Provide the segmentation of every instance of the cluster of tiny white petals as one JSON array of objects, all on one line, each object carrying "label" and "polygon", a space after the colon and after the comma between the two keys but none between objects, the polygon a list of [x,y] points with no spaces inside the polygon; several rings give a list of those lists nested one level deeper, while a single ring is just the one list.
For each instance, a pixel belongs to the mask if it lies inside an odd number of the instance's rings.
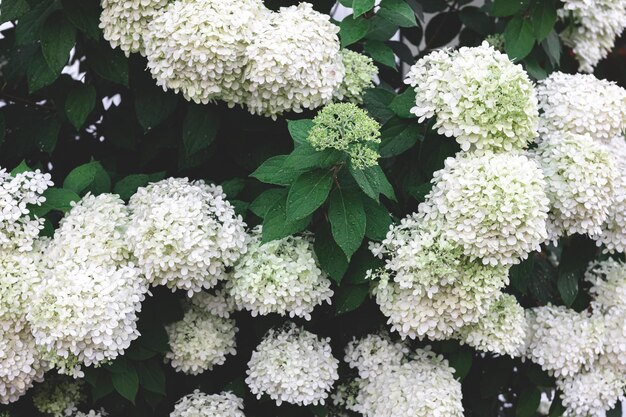
[{"label": "cluster of tiny white petals", "polygon": [[454,379],[454,371],[442,357],[426,350],[418,350],[410,361],[400,365],[390,366],[383,369],[382,373],[364,381],[359,391],[354,409],[366,417],[404,417],[408,416],[423,417],[439,416],[454,417],[462,417],[464,413],[462,402],[461,384]]},{"label": "cluster of tiny white petals", "polygon": [[83,390],[83,382],[79,380],[68,379],[59,375],[54,375],[49,379],[47,378],[45,382],[36,388],[33,397],[33,403],[36,409],[42,413],[50,415],[54,417],[63,417],[71,415],[77,411],[77,405],[86,399]]},{"label": "cluster of tiny white petals", "polygon": [[562,403],[566,408],[566,412],[562,415],[565,417],[604,417],[606,412],[614,407],[617,402],[625,399],[624,394],[624,390],[626,387],[626,378],[623,373],[617,372],[610,367],[596,366],[591,370],[580,373],[563,379],[557,380],[557,386],[561,391],[561,397]]},{"label": "cluster of tiny white petals", "polygon": [[279,240],[263,243],[261,226],[253,230],[247,253],[236,263],[231,277],[226,284],[229,293],[238,308],[249,310],[253,316],[275,313],[292,317],[302,317],[309,320],[315,307],[325,302],[330,303],[333,292],[330,288],[331,282],[319,266],[313,248],[313,237],[307,234],[302,236],[289,236]]},{"label": "cluster of tiny white petals", "polygon": [[561,19],[571,23],[559,34],[565,44],[571,47],[579,62],[579,71],[589,73],[593,72],[595,66],[608,55],[615,45],[615,41],[626,27],[626,0],[563,0],[563,7],[558,10],[558,15]]},{"label": "cluster of tiny white petals", "polygon": [[613,139],[608,145],[609,151],[614,160],[616,176],[613,183],[613,202],[609,209],[609,213],[605,222],[602,226],[602,232],[596,239],[596,244],[604,246],[604,252],[626,252],[626,174],[626,142],[623,137],[619,136]]},{"label": "cluster of tiny white petals", "polygon": [[122,200],[117,195],[103,194],[96,197],[87,195],[68,212],[43,255],[40,278],[31,295],[27,317],[37,343],[48,353],[47,357],[61,367],[61,371],[80,376],[80,371],[71,365],[66,367],[62,364],[75,364],[96,365],[121,355],[139,335],[136,324],[138,313],[149,286],[140,271],[132,262],[130,252],[125,243],[125,233],[129,220],[128,213]]},{"label": "cluster of tiny white petals", "polygon": [[27,171],[13,175],[0,168],[0,250],[9,250],[28,251],[32,249],[32,244],[43,227],[43,219],[34,218],[30,217],[29,205],[39,206],[45,202],[44,191],[53,184],[50,179],[50,174],[45,174],[39,171]]},{"label": "cluster of tiny white petals", "polygon": [[483,263],[494,265],[509,265],[518,263],[532,251],[540,250],[540,246],[548,237],[546,222],[548,218],[549,202],[545,192],[546,182],[540,169],[535,162],[524,155],[513,153],[492,154],[488,153],[481,155],[461,153],[446,159],[444,168],[434,173],[432,190],[426,197],[426,202],[420,205],[420,210],[427,218],[441,221],[444,237],[463,248],[465,254],[473,259],[481,259]]},{"label": "cluster of tiny white petals", "polygon": [[101,4],[103,9],[100,18],[100,23],[99,27],[103,30],[103,36],[114,48],[119,46],[122,51],[128,56],[132,53],[138,52],[145,56],[144,39],[148,33],[148,25],[158,12],[162,8],[168,4],[169,0],[102,0]]},{"label": "cluster of tiny white petals", "polygon": [[[166,326],[169,339],[170,352],[166,352],[165,359],[176,371],[191,375],[197,375],[211,369],[216,365],[222,365],[226,360],[226,356],[236,354],[236,342],[235,337],[238,330],[234,320],[215,315],[210,312],[210,302],[202,292],[193,297],[191,306],[186,312],[182,320]],[[201,298],[201,300],[194,302],[195,297]]]},{"label": "cluster of tiny white petals", "polygon": [[373,78],[378,75],[378,69],[371,58],[365,55],[344,48],[341,52],[342,60],[345,70],[345,75],[341,83],[334,93],[335,98],[342,101],[346,101],[358,104],[362,103],[365,90],[374,87]]},{"label": "cluster of tiny white petals", "polygon": [[445,339],[464,326],[475,322],[487,312],[490,304],[508,282],[508,267],[499,265],[494,266],[486,265],[479,261],[473,261],[463,254],[462,248],[454,245],[440,235],[436,228],[431,230],[432,224],[426,223],[417,215],[410,215],[401,221],[399,225],[393,227],[380,245],[371,245],[374,255],[384,258],[386,263],[384,267],[368,273],[370,277],[379,279],[374,289],[374,293],[381,310],[388,318],[388,322],[402,337],[419,338],[428,337],[433,340]]},{"label": "cluster of tiny white petals", "polygon": [[493,302],[485,316],[481,317],[477,323],[462,328],[457,335],[460,341],[482,351],[508,355],[513,357],[522,355],[525,346],[527,334],[527,323],[523,307],[518,303],[515,297],[508,294],[502,294],[499,299]]},{"label": "cluster of tiny white petals", "polygon": [[621,306],[611,308],[603,314],[606,334],[604,348],[604,352],[599,359],[600,364],[607,366],[619,373],[626,374],[626,306]]},{"label": "cluster of tiny white petals", "polygon": [[597,312],[606,312],[613,307],[626,308],[626,263],[609,258],[601,262],[592,264],[585,273],[585,280],[591,284],[589,293],[593,298],[592,305]]},{"label": "cluster of tiny white petals", "polygon": [[626,90],[611,81],[597,79],[594,75],[570,74],[556,72],[538,83],[537,95],[542,113],[539,120],[539,132],[544,135],[559,132],[567,132],[579,134],[587,134],[593,138],[607,142],[622,133],[626,127]]},{"label": "cluster of tiny white petals", "polygon": [[196,389],[193,393],[183,397],[176,403],[174,410],[169,417],[244,417],[243,409],[244,405],[242,399],[229,392],[223,392],[219,394],[206,394]]},{"label": "cluster of tiny white petals", "polygon": [[410,110],[422,121],[433,116],[437,119],[434,126],[441,134],[455,137],[463,150],[496,151],[522,149],[537,136],[538,108],[533,84],[521,66],[512,63],[506,55],[496,50],[485,41],[481,46],[472,48],[463,47],[456,51],[446,50],[436,51],[419,60],[411,69],[405,82],[416,89],[416,106]]},{"label": "cluster of tiny white petals", "polygon": [[361,378],[367,378],[374,377],[381,374],[389,366],[396,366],[404,363],[409,350],[405,343],[393,343],[387,334],[373,334],[365,337],[359,340],[354,340],[346,346],[344,361],[352,368],[356,368]]},{"label": "cluster of tiny white petals", "polygon": [[263,5],[262,0],[239,0],[235,1],[215,0],[194,0],[190,1],[173,1],[148,24],[148,33],[145,39],[148,67],[157,83],[165,89],[181,92],[187,100],[205,104],[220,98],[230,105],[243,103],[245,95],[245,80],[243,75],[247,61],[246,50],[249,44],[254,38],[254,27],[270,13]]},{"label": "cluster of tiny white petals", "polygon": [[202,292],[197,293],[189,300],[193,307],[199,311],[206,312],[219,317],[225,318],[229,318],[231,314],[235,312],[236,308],[234,300],[224,288],[218,290],[213,294]]},{"label": "cluster of tiny white petals", "polygon": [[322,339],[314,334],[297,327],[292,322],[288,327],[282,330],[270,330],[254,351],[248,365],[246,382],[252,393],[259,398],[265,393],[279,405],[283,402],[300,405],[323,404],[338,377],[338,360],[333,357],[329,339]]},{"label": "cluster of tiny white petals", "polygon": [[109,414],[102,409],[101,409],[97,411],[95,410],[91,410],[86,413],[84,412],[79,411],[76,413],[70,416],[71,417],[105,417]]},{"label": "cluster of tiny white petals", "polygon": [[605,337],[605,327],[603,318],[595,317],[586,312],[580,313],[562,306],[549,305],[532,309],[529,322],[530,327],[529,331],[530,337],[529,344],[525,354],[527,358],[541,366],[543,370],[558,377],[566,377],[574,375],[580,371],[590,369],[596,360],[599,354],[603,353],[603,348]]},{"label": "cluster of tiny white petals", "polygon": [[0,323],[0,404],[6,404],[16,401],[30,389],[34,383],[43,380],[43,375],[48,369],[48,364],[43,358],[27,325],[22,322],[5,322],[3,319]]},{"label": "cluster of tiny white petals", "polygon": [[313,109],[329,102],[340,85],[345,73],[337,35],[338,27],[331,22],[328,15],[316,12],[309,3],[301,3],[297,6],[283,7],[277,13],[273,13],[261,23],[247,51],[248,64],[246,68],[247,92],[246,103],[248,110],[253,114],[259,114],[274,117],[286,111],[300,112],[304,109]]},{"label": "cluster of tiny white petals", "polygon": [[[19,252],[15,250],[0,250],[0,320],[5,321],[22,321],[26,316],[27,308],[35,286],[38,284],[40,277],[40,268],[37,267],[41,259],[41,250],[34,250],[26,252]],[[42,246],[37,241],[33,244],[36,247]]]},{"label": "cluster of tiny white petals", "polygon": [[225,276],[225,269],[233,265],[246,249],[247,236],[242,218],[236,215],[234,209],[219,186],[208,185],[201,181],[190,182],[187,178],[170,178],[141,188],[130,198],[131,220],[127,233],[127,240],[137,260],[138,265],[152,285],[166,285],[173,290],[178,289],[186,290],[189,296],[196,292],[214,287]]},{"label": "cluster of tiny white petals", "polygon": [[617,175],[612,157],[607,147],[586,135],[580,135],[568,132],[557,132],[544,136],[531,154],[541,168],[546,179],[546,193],[550,201],[549,227],[551,241],[563,234],[568,235],[577,233],[597,236],[601,234],[603,224],[607,220],[614,195],[613,183]]}]

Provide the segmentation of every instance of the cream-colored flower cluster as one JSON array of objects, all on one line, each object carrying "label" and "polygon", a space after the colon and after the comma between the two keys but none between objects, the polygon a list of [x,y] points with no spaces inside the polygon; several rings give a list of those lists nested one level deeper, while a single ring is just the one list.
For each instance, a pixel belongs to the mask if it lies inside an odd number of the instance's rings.
[{"label": "cream-colored flower cluster", "polygon": [[244,417],[243,408],[244,404],[242,399],[229,392],[223,392],[219,394],[206,394],[196,389],[193,393],[183,397],[178,401],[169,417]]},{"label": "cream-colored flower cluster", "polygon": [[563,7],[557,11],[560,19],[568,23],[567,27],[559,34],[565,44],[571,47],[579,62],[579,71],[591,73],[599,62],[606,57],[615,45],[615,41],[626,27],[626,0],[563,0]]},{"label": "cream-colored flower cluster", "polygon": [[33,403],[36,409],[42,413],[56,417],[64,417],[69,416],[78,411],[78,405],[86,399],[85,393],[83,391],[83,381],[70,379],[71,378],[56,375],[48,379],[34,390]]},{"label": "cream-colored flower cluster", "polygon": [[344,48],[341,52],[343,64],[345,68],[345,75],[340,85],[334,93],[335,98],[339,100],[345,101],[357,104],[361,104],[363,100],[363,92],[369,88],[375,87],[373,80],[378,74],[378,68],[374,65],[373,60],[369,57],[364,55]]}]

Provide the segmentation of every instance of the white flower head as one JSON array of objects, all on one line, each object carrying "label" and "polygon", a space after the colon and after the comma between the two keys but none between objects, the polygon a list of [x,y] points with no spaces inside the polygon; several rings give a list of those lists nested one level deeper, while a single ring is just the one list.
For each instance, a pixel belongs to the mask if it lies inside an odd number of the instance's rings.
[{"label": "white flower head", "polygon": [[530,340],[525,354],[527,358],[541,366],[543,370],[557,377],[566,377],[574,375],[582,370],[590,369],[603,349],[605,337],[605,328],[603,320],[584,312],[580,313],[562,306],[549,305],[532,309],[529,318],[529,330]]},{"label": "white flower head", "polygon": [[614,195],[613,181],[617,175],[612,157],[607,147],[595,141],[588,136],[565,132],[546,135],[531,154],[541,168],[547,184],[546,193],[550,201],[549,227],[551,240],[556,240],[560,235],[587,234],[593,237],[601,234],[602,226],[607,219]]},{"label": "white flower head", "polygon": [[50,379],[47,378],[42,384],[36,387],[33,397],[33,403],[35,407],[39,412],[56,417],[63,417],[71,415],[77,411],[77,406],[86,399],[83,389],[84,384],[82,380],[76,380],[58,375],[52,375]]},{"label": "white flower head", "polygon": [[600,235],[596,237],[597,245],[604,245],[604,252],[626,252],[626,174],[626,142],[623,137],[619,136],[613,139],[608,145],[609,151],[613,158],[615,163],[615,171],[617,174],[613,182],[613,202],[609,208],[608,216],[605,222],[602,226],[602,231]]},{"label": "white flower head", "polygon": [[247,90],[246,106],[252,114],[258,114],[275,117],[286,111],[300,112],[304,109],[314,109],[331,101],[345,74],[345,70],[340,52],[340,44],[337,35],[339,28],[330,21],[330,16],[314,11],[310,3],[301,3],[297,6],[283,7],[277,13],[273,13],[260,24],[247,51],[248,64],[246,68]]},{"label": "white flower head", "polygon": [[626,129],[626,91],[615,83],[610,81],[598,79],[592,75],[570,74],[556,72],[538,83],[537,92],[540,108],[542,112],[539,121],[539,131],[542,135],[561,132],[566,132],[590,136],[595,139],[607,142],[619,135]]},{"label": "white flower head", "polygon": [[604,352],[599,359],[600,364],[610,367],[623,375],[626,373],[626,307],[613,307],[603,314],[606,332],[604,347]]},{"label": "white flower head", "polygon": [[365,90],[374,87],[373,78],[378,75],[378,69],[371,58],[365,55],[346,49],[341,50],[342,61],[345,68],[345,75],[341,83],[334,93],[336,99],[342,101],[346,101],[357,104],[362,103]]},{"label": "white flower head", "polygon": [[253,316],[275,313],[292,317],[302,317],[310,320],[312,312],[316,306],[325,302],[330,303],[333,292],[330,288],[331,282],[319,266],[313,247],[313,235],[289,236],[282,239],[263,243],[261,226],[253,230],[248,250],[235,266],[231,277],[226,284],[229,293],[238,308],[251,311]]},{"label": "white flower head", "polygon": [[445,238],[462,247],[466,255],[472,259],[481,259],[484,264],[505,265],[517,264],[531,252],[540,249],[540,244],[547,239],[546,221],[548,217],[549,201],[544,190],[546,186],[544,176],[536,163],[522,154],[510,153],[477,155],[462,153],[446,159],[444,168],[434,173],[433,188],[426,198],[426,202],[420,205],[420,211],[427,219],[441,222],[442,232]]},{"label": "white flower head", "polygon": [[593,299],[592,304],[594,311],[605,312],[614,307],[622,309],[626,309],[626,263],[609,258],[601,262],[591,264],[585,274],[585,280],[591,284],[589,292]]},{"label": "white flower head", "polygon": [[69,417],[105,417],[109,414],[108,413],[102,409],[101,409],[97,411],[95,410],[89,410],[87,413],[79,411],[74,414],[73,414]]},{"label": "white flower head", "polygon": [[173,290],[184,289],[190,297],[196,292],[213,287],[226,276],[225,269],[233,265],[246,250],[247,235],[242,217],[236,215],[234,209],[219,186],[208,185],[201,181],[190,182],[185,178],[169,178],[141,188],[130,198],[131,220],[127,235],[127,240],[137,259],[138,265],[152,285],[166,285]]},{"label": "white flower head", "polygon": [[344,361],[352,368],[356,368],[361,378],[373,377],[384,372],[387,367],[400,365],[405,362],[409,352],[408,346],[404,343],[393,343],[387,334],[382,333],[369,335],[359,340],[354,340],[346,346]]},{"label": "white flower head", "polygon": [[486,151],[508,151],[523,148],[537,136],[538,107],[533,84],[521,66],[512,63],[506,55],[496,50],[485,41],[481,46],[472,48],[463,47],[458,50],[444,50],[432,52],[412,66],[405,82],[416,90],[416,106],[410,110],[422,121],[434,116],[436,120],[434,127],[442,134],[455,137],[463,150]]},{"label": "white flower head", "polygon": [[270,330],[254,351],[248,365],[246,382],[252,393],[259,398],[265,393],[279,405],[283,402],[300,405],[323,404],[338,377],[338,360],[333,357],[329,339],[322,339],[292,323],[282,330]]},{"label": "white flower head", "polygon": [[206,394],[196,389],[193,393],[183,397],[176,403],[174,410],[169,417],[245,417],[243,411],[244,404],[242,399],[229,392],[223,392],[219,394]]}]

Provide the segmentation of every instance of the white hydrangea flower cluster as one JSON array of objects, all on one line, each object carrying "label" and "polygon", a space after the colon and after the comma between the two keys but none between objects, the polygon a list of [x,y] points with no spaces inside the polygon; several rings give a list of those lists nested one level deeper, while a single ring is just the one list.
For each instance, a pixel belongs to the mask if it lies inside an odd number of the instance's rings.
[{"label": "white hydrangea flower cluster", "polygon": [[368,335],[360,340],[354,340],[346,346],[344,361],[352,368],[356,368],[360,377],[364,379],[377,376],[384,372],[388,366],[397,366],[402,364],[409,353],[409,349],[405,343],[394,343],[386,333]]},{"label": "white hydrangea flower cluster", "polygon": [[213,0],[173,1],[148,24],[148,34],[145,38],[148,67],[158,84],[166,90],[181,92],[187,100],[205,104],[220,98],[231,105],[243,103],[246,93],[245,79],[243,75],[248,59],[246,49],[255,37],[255,25],[267,18],[268,11],[261,0],[239,0],[235,1]]},{"label": "white hydrangea flower cluster", "polygon": [[86,413],[84,412],[79,411],[75,414],[74,414],[69,417],[105,417],[109,414],[102,409],[101,409],[97,411],[95,410],[91,410]]},{"label": "white hydrangea flower cluster", "polygon": [[548,219],[549,201],[545,193],[546,183],[543,175],[536,163],[524,155],[515,153],[496,154],[486,153],[482,155],[470,154],[460,154],[446,159],[444,168],[434,173],[432,190],[426,197],[426,202],[420,205],[420,210],[428,221],[441,221],[443,236],[463,248],[465,254],[473,259],[481,259],[484,264],[497,265],[509,265],[518,263],[532,251],[540,250],[540,246],[547,238],[546,220]]},{"label": "white hydrangea flower cluster", "polygon": [[537,89],[537,95],[542,113],[539,119],[539,132],[543,135],[554,133],[567,132],[583,135],[588,135],[595,139],[606,142],[621,134],[626,128],[626,90],[611,81],[597,79],[593,75],[575,74],[567,74],[559,72],[554,72],[547,78],[539,82]]},{"label": "white hydrangea flower cluster", "polygon": [[83,381],[70,379],[55,374],[52,378],[48,379],[41,385],[36,388],[33,397],[33,403],[35,407],[39,412],[50,415],[54,417],[62,417],[69,416],[77,412],[77,406],[86,399],[83,389]]},{"label": "white hydrangea flower cluster", "polygon": [[144,39],[148,33],[148,25],[155,16],[159,10],[167,5],[170,0],[101,0],[102,10],[99,27],[103,30],[103,35],[106,40],[109,41],[113,48],[120,47],[127,57],[132,53],[138,52],[145,56]]},{"label": "white hydrangea flower cluster", "polygon": [[[603,315],[606,330],[606,334],[604,348],[604,354],[600,356],[600,363],[623,375],[626,374],[626,305],[623,305],[611,308]],[[626,376],[624,381],[626,384]]]},{"label": "white hydrangea flower cluster", "polygon": [[310,3],[301,3],[297,6],[283,7],[276,13],[271,14],[259,27],[254,39],[247,49],[248,64],[246,70],[246,77],[249,84],[246,105],[251,113],[275,117],[285,111],[300,112],[304,109],[314,109],[332,100],[333,94],[339,87],[344,77],[345,71],[340,52],[340,45],[337,35],[339,28],[331,22],[328,15],[315,12]]},{"label": "white hydrangea flower cluster", "polygon": [[374,255],[387,259],[384,268],[368,272],[370,277],[379,279],[373,292],[382,311],[388,318],[388,322],[402,337],[419,338],[429,337],[434,340],[448,338],[463,326],[475,322],[486,313],[490,303],[497,297],[500,291],[508,282],[508,267],[485,265],[479,261],[473,261],[463,254],[463,250],[446,239],[436,229],[431,229],[432,225],[424,222],[420,215],[416,214],[404,218],[398,226],[393,226],[383,242],[379,245],[370,245]]},{"label": "white hydrangea flower cluster", "polygon": [[596,312],[605,313],[614,307],[626,308],[626,264],[609,258],[601,262],[592,264],[585,273],[585,280],[591,284],[589,294],[593,297],[592,306]]},{"label": "white hydrangea flower cluster", "polygon": [[549,228],[551,240],[556,240],[560,235],[587,234],[593,237],[601,234],[603,225],[608,217],[610,208],[613,203],[614,191],[613,185],[617,174],[613,160],[607,148],[587,135],[580,135],[568,132],[560,132],[546,135],[531,155],[541,168],[547,183],[546,192],[550,201]]},{"label": "white hydrangea flower cluster", "polygon": [[519,304],[514,296],[507,294],[502,294],[497,300],[492,303],[487,313],[476,323],[462,328],[457,335],[460,341],[482,351],[511,356],[521,356],[525,348],[528,326],[523,307]]},{"label": "white hydrangea flower cluster", "polygon": [[579,62],[579,71],[589,73],[593,72],[595,66],[608,55],[615,45],[615,41],[626,27],[626,0],[564,0],[563,8],[558,10],[558,15],[561,19],[571,23],[560,35],[564,43],[572,48]]},{"label": "white hydrangea flower cluster", "polygon": [[316,306],[326,302],[330,304],[333,292],[330,288],[331,282],[319,266],[313,247],[313,237],[308,234],[301,236],[291,236],[265,243],[262,242],[262,230],[260,226],[253,230],[247,252],[235,266],[231,277],[226,284],[227,290],[239,309],[249,310],[253,316],[275,313],[292,317],[302,317],[310,321],[312,312]]},{"label": "white hydrangea flower cluster", "polygon": [[51,360],[65,372],[78,376],[82,375],[79,364],[96,365],[121,355],[139,335],[136,324],[137,316],[148,288],[146,280],[132,262],[130,252],[125,245],[125,233],[129,220],[128,212],[122,200],[117,195],[103,194],[96,197],[87,195],[66,214],[44,254],[41,279],[31,295],[27,317],[38,345],[48,352],[47,358]]},{"label": "white hydrangea flower cluster", "polygon": [[176,404],[174,410],[169,417],[245,417],[243,410],[244,405],[242,399],[229,392],[223,392],[219,394],[208,395],[196,389],[193,393],[181,398]]},{"label": "white hydrangea flower cluster", "polygon": [[365,55],[344,48],[341,52],[342,60],[345,70],[345,75],[341,83],[334,93],[336,99],[342,101],[346,101],[360,105],[363,101],[363,93],[369,88],[375,87],[373,80],[378,74],[378,69],[371,58]]},{"label": "white hydrangea flower cluster", "polygon": [[455,417],[462,417],[464,413],[462,402],[461,384],[454,379],[454,369],[449,366],[447,360],[427,350],[418,349],[412,356],[411,360],[403,364],[385,367],[380,374],[362,381],[353,409],[367,417],[403,417],[407,416],[424,417],[438,416]]},{"label": "white hydrangea flower cluster", "polygon": [[207,292],[201,292],[194,295],[189,301],[191,303],[192,307],[202,312],[206,312],[222,318],[229,318],[231,314],[236,311],[236,306],[234,300],[226,290],[223,288],[216,291],[212,294]]},{"label": "white hydrangea flower cluster", "polygon": [[26,252],[18,252],[14,250],[0,250],[0,328],[7,326],[2,323],[16,323],[24,320],[26,316],[27,310],[33,290],[40,280],[40,268],[37,267],[41,260],[42,254],[40,249],[43,244],[36,241],[34,245],[36,249]]},{"label": "white hydrangea flower cluster", "polygon": [[223,300],[217,303],[218,297],[202,292],[195,295],[191,300],[190,305],[182,320],[166,326],[169,339],[170,352],[166,352],[165,359],[176,371],[191,375],[197,375],[211,369],[216,365],[222,365],[226,360],[226,355],[236,355],[236,334],[238,330],[234,321],[211,313],[214,307],[218,307],[218,311],[223,313],[222,306]]},{"label": "white hydrangea flower cluster", "polygon": [[529,313],[529,344],[525,354],[527,358],[541,366],[547,372],[557,377],[567,377],[572,376],[583,370],[589,370],[603,350],[605,338],[605,327],[604,320],[585,312],[578,313],[563,306],[548,305],[541,307],[533,308]]},{"label": "white hydrangea flower cluster", "polygon": [[333,357],[329,339],[322,339],[292,323],[282,330],[270,330],[254,351],[248,365],[246,382],[252,393],[259,398],[265,393],[280,406],[284,402],[300,405],[324,404],[334,383],[338,378],[338,360]]},{"label": "white hydrangea flower cluster", "polygon": [[178,289],[186,290],[190,297],[196,292],[214,287],[225,276],[225,269],[233,265],[246,250],[247,236],[242,218],[236,215],[233,207],[227,200],[221,187],[207,184],[200,180],[191,182],[186,178],[169,178],[141,188],[130,199],[131,220],[126,237],[140,268],[152,285],[166,285],[173,290]]},{"label": "white hydrangea flower cluster", "polygon": [[0,250],[16,250],[22,252],[31,250],[33,242],[43,227],[43,219],[34,218],[30,217],[29,205],[39,206],[45,202],[44,191],[49,187],[53,185],[50,174],[44,173],[38,170],[34,171],[27,171],[12,175],[4,169],[0,169]]},{"label": "white hydrangea flower cluster", "polygon": [[489,150],[496,151],[522,149],[537,136],[538,107],[533,84],[521,66],[513,64],[506,55],[496,50],[485,41],[481,46],[472,48],[464,47],[454,51],[448,50],[435,51],[418,61],[411,68],[405,82],[416,89],[416,105],[411,110],[421,121],[436,116],[435,126],[440,134],[455,137],[463,150],[485,151]]},{"label": "white hydrangea flower cluster", "polygon": [[596,237],[596,244],[604,246],[604,252],[626,252],[626,174],[626,141],[623,137],[617,136],[609,143],[608,148],[609,153],[614,158],[616,176],[613,182],[613,202],[609,208],[608,216],[605,222],[602,226],[602,231],[600,235]]}]

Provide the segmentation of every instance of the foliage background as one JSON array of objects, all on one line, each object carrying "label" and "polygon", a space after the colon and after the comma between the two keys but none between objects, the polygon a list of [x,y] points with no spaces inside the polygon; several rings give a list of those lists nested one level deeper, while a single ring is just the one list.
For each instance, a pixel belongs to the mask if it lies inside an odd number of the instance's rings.
[{"label": "foliage background", "polygon": [[[449,44],[476,46],[488,35],[504,33],[507,54],[519,60],[535,80],[555,70],[574,73],[577,65],[569,50],[558,41],[557,0],[496,0],[483,5],[461,0],[382,0],[380,8],[372,9],[375,0],[341,0],[342,6],[353,7],[358,17],[349,16],[339,23],[342,45],[372,56],[380,70],[381,85],[365,94],[364,108],[382,124],[381,167],[394,192],[381,180],[361,179],[356,185],[344,166],[329,167],[319,160],[308,161],[311,172],[334,176],[333,191],[305,221],[286,221],[287,189],[302,171],[280,170],[271,162],[256,170],[272,156],[289,154],[307,129],[307,123],[287,121],[312,118],[315,113],[290,114],[276,121],[254,116],[239,108],[229,109],[220,103],[200,107],[157,87],[146,70],[145,58],[135,54],[128,58],[107,44],[98,27],[100,8],[97,0],[1,0],[0,21],[6,22],[0,42],[1,87],[0,98],[0,166],[11,169],[22,163],[51,172],[57,188],[49,193],[44,213],[49,221],[45,232],[50,234],[70,202],[86,192],[117,192],[127,199],[137,187],[166,176],[187,176],[221,184],[250,227],[263,222],[266,234],[276,237],[306,229],[316,232],[316,250],[322,266],[334,280],[333,306],[317,307],[306,327],[317,334],[331,337],[336,358],[343,358],[343,346],[353,338],[378,330],[386,321],[369,295],[364,272],[378,262],[367,251],[367,240],[382,238],[391,218],[396,220],[415,210],[428,190],[432,173],[443,166],[443,160],[458,150],[455,140],[439,136],[425,123],[420,125],[408,111],[415,97],[402,83],[405,70],[425,53]],[[245,399],[247,417],[325,416],[326,407],[275,406],[271,400],[253,398],[243,383],[248,357],[267,329],[285,319],[273,316],[252,319],[247,312],[237,313],[237,355],[210,372],[194,377],[176,373],[162,359],[168,343],[163,325],[181,318],[180,295],[158,287],[144,304],[140,322],[141,335],[125,356],[100,369],[89,369],[86,376],[90,402],[116,416],[168,416],[176,400],[198,387],[208,393],[229,388]],[[550,391],[555,382],[534,364],[479,354],[452,341],[432,345],[448,358],[462,381],[466,416],[534,416],[542,391]],[[582,270],[589,260],[599,255],[592,241],[576,236],[511,269],[511,290],[525,307],[556,303],[585,309],[588,301],[582,287]],[[626,85],[626,42],[622,37],[610,57],[597,66],[596,75]],[[340,186],[350,219],[341,230],[333,230],[333,202]],[[14,416],[37,416],[28,395],[9,408]],[[328,14],[335,6],[333,0],[316,0],[315,8]],[[298,1],[265,0],[273,10]],[[550,251],[562,261],[558,270],[545,260]],[[356,251],[349,262],[336,243]],[[557,416],[562,412],[557,400],[550,415]],[[377,197],[381,191],[380,205],[364,194]],[[400,40],[390,40],[399,30]],[[341,375],[350,374],[342,365]]]}]

